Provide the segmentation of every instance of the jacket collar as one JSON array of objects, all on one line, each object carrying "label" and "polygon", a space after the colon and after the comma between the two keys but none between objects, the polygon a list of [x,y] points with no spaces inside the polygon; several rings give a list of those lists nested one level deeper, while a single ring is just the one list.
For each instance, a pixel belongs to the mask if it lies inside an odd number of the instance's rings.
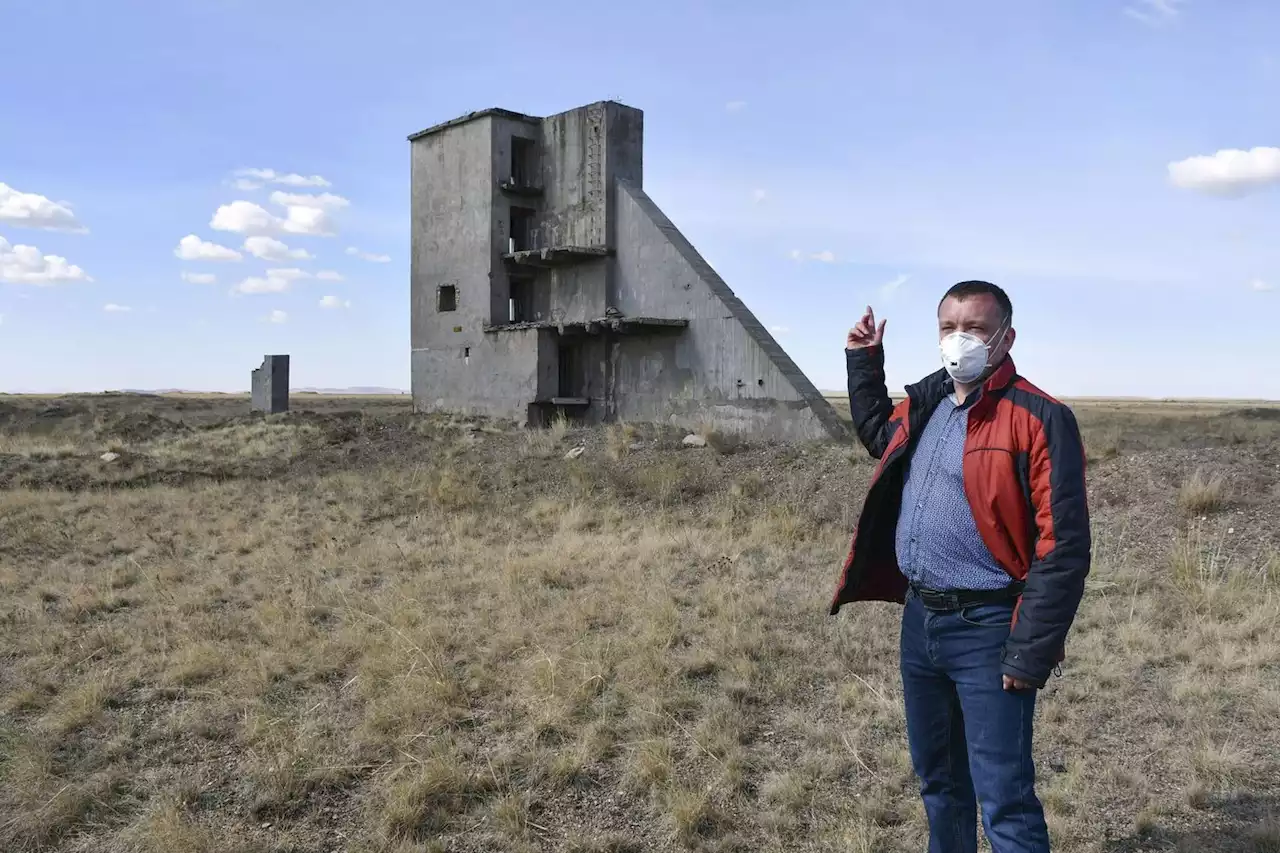
[{"label": "jacket collar", "polygon": [[[941,402],[943,398],[954,391],[954,382],[944,369],[940,369],[916,383],[906,387],[907,394],[912,399],[924,403],[927,408],[931,409]],[[1006,357],[984,383],[981,389],[981,398],[986,399],[993,392],[1002,391],[1011,385],[1017,376],[1017,370],[1011,355]]]},{"label": "jacket collar", "polygon": [[983,391],[984,395],[990,392],[1003,390],[1012,384],[1017,375],[1017,369],[1011,356],[1007,354],[1005,358],[983,385]]}]

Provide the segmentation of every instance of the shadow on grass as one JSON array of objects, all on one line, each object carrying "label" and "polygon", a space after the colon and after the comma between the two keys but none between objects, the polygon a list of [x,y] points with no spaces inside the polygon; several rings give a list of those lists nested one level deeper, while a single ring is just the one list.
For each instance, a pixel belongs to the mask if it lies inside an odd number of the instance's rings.
[{"label": "shadow on grass", "polygon": [[1280,853],[1280,795],[1239,794],[1212,798],[1196,813],[1199,826],[1189,829],[1170,829],[1158,825],[1148,831],[1109,841],[1104,849],[1109,853],[1146,853],[1150,851],[1176,851],[1182,853]]}]

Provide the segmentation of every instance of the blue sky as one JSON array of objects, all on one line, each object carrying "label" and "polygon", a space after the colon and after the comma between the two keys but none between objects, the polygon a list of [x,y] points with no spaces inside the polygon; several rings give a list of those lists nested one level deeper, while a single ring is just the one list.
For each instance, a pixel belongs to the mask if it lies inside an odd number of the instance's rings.
[{"label": "blue sky", "polygon": [[[490,105],[543,115],[610,97],[646,111],[645,187],[821,388],[843,387],[843,336],[869,302],[886,319],[890,382],[898,387],[937,367],[934,304],[950,282],[980,276],[1004,285],[1015,301],[1016,357],[1023,374],[1056,395],[1280,397],[1274,356],[1280,312],[1280,165],[1280,8],[1266,0],[1012,0],[776,3],[662,2],[584,7],[570,2],[462,4],[328,0],[2,0],[6,78],[0,109],[0,279],[0,390],[96,390],[125,387],[242,390],[264,352],[290,352],[294,385],[408,387],[408,133]],[[185,236],[239,252],[240,261],[182,260],[174,253]],[[246,229],[271,237],[245,247]]]}]

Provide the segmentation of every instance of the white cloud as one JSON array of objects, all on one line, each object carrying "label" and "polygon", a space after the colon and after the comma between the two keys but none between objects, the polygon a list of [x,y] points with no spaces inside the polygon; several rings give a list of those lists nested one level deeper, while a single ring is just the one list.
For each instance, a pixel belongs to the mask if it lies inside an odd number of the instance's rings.
[{"label": "white cloud", "polygon": [[761,188],[757,188],[752,191],[752,201],[757,204],[764,202],[768,198],[768,194],[766,190]]},{"label": "white cloud", "polygon": [[316,277],[318,280],[334,282],[339,282],[344,280],[343,276],[338,272],[330,270],[324,270],[317,273]]},{"label": "white cloud", "polygon": [[203,285],[207,285],[216,283],[216,275],[207,273],[192,273],[184,270],[181,274],[182,280],[192,284]]},{"label": "white cloud", "polygon": [[725,110],[728,112],[734,113],[743,111],[747,106],[747,102],[744,100],[735,100],[725,103]]},{"label": "white cloud", "polygon": [[238,179],[237,184],[237,189],[256,189],[265,184],[276,184],[297,187],[328,187],[332,184],[322,176],[314,175],[309,177],[291,173],[283,174],[270,169],[260,169],[248,168],[239,170],[235,173]]},{"label": "white cloud", "polygon": [[44,255],[36,247],[19,244],[15,245],[0,236],[0,282],[46,286],[67,282],[83,281],[88,283],[93,280],[78,266],[70,264],[65,258],[54,255]]},{"label": "white cloud", "polygon": [[806,260],[810,260],[819,261],[825,263],[834,263],[838,260],[836,256],[831,250],[826,250],[807,255],[798,249],[793,249],[788,253],[788,257],[795,262],[802,262]]},{"label": "white cloud", "polygon": [[304,206],[290,206],[286,208],[287,214],[282,226],[283,230],[288,233],[316,236],[334,236],[333,226],[327,212],[323,209]]},{"label": "white cloud", "polygon": [[1186,0],[1135,0],[1134,5],[1124,7],[1123,12],[1130,17],[1150,26],[1156,26],[1173,21],[1180,15],[1182,6]]},{"label": "white cloud", "polygon": [[1195,156],[1168,164],[1169,178],[1174,185],[1181,188],[1222,195],[1240,195],[1270,184],[1280,183],[1280,147],[1256,147],[1248,150],[1222,149],[1211,155]]},{"label": "white cloud", "polygon": [[12,225],[39,229],[80,233],[85,233],[88,229],[79,223],[69,204],[56,202],[38,194],[21,192],[0,181],[0,221]]},{"label": "white cloud", "polygon": [[289,290],[293,282],[312,277],[310,273],[300,269],[292,268],[274,268],[266,270],[263,276],[245,278],[233,288],[232,293],[247,294],[282,293]]},{"label": "white cloud", "polygon": [[322,308],[326,309],[349,308],[352,303],[348,300],[343,300],[336,296],[328,295],[322,298],[319,303]]},{"label": "white cloud", "polygon": [[265,236],[253,236],[246,238],[242,246],[243,250],[260,259],[279,262],[289,260],[307,260],[313,257],[306,249],[292,249],[282,242],[273,238]]},{"label": "white cloud", "polygon": [[1261,279],[1254,279],[1249,282],[1250,289],[1256,292],[1269,292],[1274,290],[1274,285]]},{"label": "white cloud", "polygon": [[268,317],[269,322],[276,324],[285,324],[288,320],[288,315],[285,311],[277,309],[272,311]]},{"label": "white cloud", "polygon": [[291,283],[288,279],[264,277],[249,277],[238,283],[233,289],[232,293],[249,294],[281,293],[288,290]]},{"label": "white cloud", "polygon": [[326,209],[340,209],[349,206],[350,202],[345,198],[331,193],[305,194],[288,193],[274,190],[269,199],[275,204],[287,207],[294,206],[312,207]]},{"label": "white cloud", "polygon": [[288,174],[278,176],[271,182],[300,188],[309,187],[328,187],[332,185],[329,181],[322,177],[317,175],[309,176],[304,176],[296,174]]},{"label": "white cloud", "polygon": [[332,224],[326,211],[317,207],[286,206],[286,216],[281,218],[252,202],[238,200],[229,204],[220,206],[216,211],[210,223],[212,229],[258,236],[280,233],[288,233],[315,236],[333,236]]},{"label": "white cloud", "polygon": [[378,263],[388,263],[391,259],[388,255],[384,255],[365,252],[355,247],[347,247],[346,254],[369,262]]},{"label": "white cloud", "polygon": [[770,331],[772,334],[781,336],[789,334],[791,330],[789,327],[779,325],[770,327]]},{"label": "white cloud", "polygon": [[234,250],[214,243],[205,241],[195,235],[191,234],[181,239],[178,246],[174,251],[175,256],[183,260],[193,261],[197,260],[220,261],[238,261],[242,259],[242,255]]},{"label": "white cloud", "polygon": [[255,233],[259,234],[274,233],[280,230],[281,223],[279,219],[262,207],[254,203],[246,201],[235,201],[230,204],[221,206],[216,211],[209,225],[216,230],[228,231],[238,233]]},{"label": "white cloud", "polygon": [[297,268],[274,268],[266,270],[267,277],[283,279],[289,281],[294,281],[311,277],[311,273]]},{"label": "white cloud", "polygon": [[112,303],[108,303],[103,306],[103,311],[109,313],[127,313],[132,311],[132,307]]},{"label": "white cloud", "polygon": [[880,294],[882,299],[889,299],[909,280],[910,276],[906,274],[900,274],[893,279],[880,287]]}]

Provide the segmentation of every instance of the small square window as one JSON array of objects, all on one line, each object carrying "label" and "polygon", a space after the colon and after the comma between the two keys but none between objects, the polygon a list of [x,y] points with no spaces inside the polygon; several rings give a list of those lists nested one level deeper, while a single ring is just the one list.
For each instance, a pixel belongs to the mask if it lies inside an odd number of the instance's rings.
[{"label": "small square window", "polygon": [[451,312],[457,310],[457,290],[455,285],[440,285],[437,290],[437,310],[441,312]]}]

